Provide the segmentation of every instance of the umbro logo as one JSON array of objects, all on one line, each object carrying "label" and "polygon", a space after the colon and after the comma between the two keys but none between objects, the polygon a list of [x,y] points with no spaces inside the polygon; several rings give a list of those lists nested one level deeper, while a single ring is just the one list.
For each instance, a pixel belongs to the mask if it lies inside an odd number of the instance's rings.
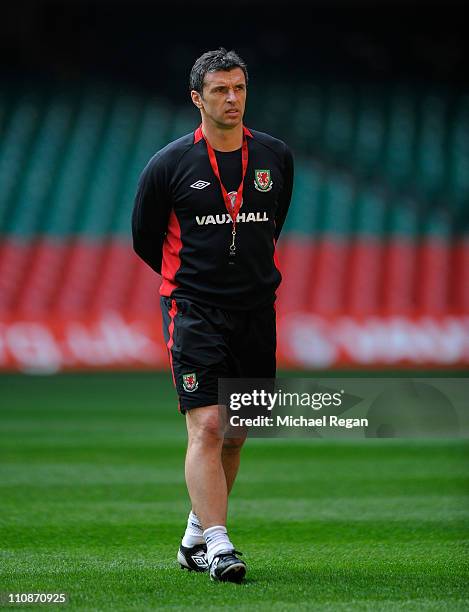
[{"label": "umbro logo", "polygon": [[207,568],[208,566],[207,561],[205,557],[201,555],[192,555],[192,558],[196,565],[202,568]]},{"label": "umbro logo", "polygon": [[205,181],[201,180],[199,180],[189,186],[192,188],[201,190],[202,189],[203,189],[209,185],[210,185],[210,182]]}]

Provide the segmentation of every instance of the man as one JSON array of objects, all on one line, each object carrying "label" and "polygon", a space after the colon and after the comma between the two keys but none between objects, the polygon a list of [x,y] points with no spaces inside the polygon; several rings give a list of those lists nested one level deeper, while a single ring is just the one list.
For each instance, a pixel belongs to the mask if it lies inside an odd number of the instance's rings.
[{"label": "man", "polygon": [[276,368],[275,292],[282,278],[275,263],[275,246],[289,208],[293,179],[293,160],[291,152],[283,142],[263,133],[247,129],[243,124],[248,78],[246,65],[236,53],[222,48],[202,54],[195,63],[190,74],[191,100],[200,111],[202,122],[198,129],[163,148],[150,161],[140,177],[132,220],[134,249],[142,259],[163,277],[160,291],[164,331],[174,383],[179,397],[179,409],[186,419],[188,438],[185,474],[192,507],[177,558],[182,567],[198,571],[208,571],[213,580],[240,582],[247,569],[230,540],[226,529],[227,499],[237,474],[244,437],[224,438],[223,415],[218,406],[218,378],[275,378]]}]

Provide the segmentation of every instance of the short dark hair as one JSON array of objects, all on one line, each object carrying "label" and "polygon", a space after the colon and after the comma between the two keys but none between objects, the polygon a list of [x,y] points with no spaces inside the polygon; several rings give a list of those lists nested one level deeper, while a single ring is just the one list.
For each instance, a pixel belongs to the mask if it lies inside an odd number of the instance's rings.
[{"label": "short dark hair", "polygon": [[197,59],[191,70],[189,84],[190,90],[194,90],[202,94],[205,75],[209,72],[213,72],[223,70],[228,71],[234,68],[238,67],[243,70],[247,85],[248,79],[247,67],[245,63],[237,54],[234,50],[228,51],[221,46],[219,49],[206,52]]}]

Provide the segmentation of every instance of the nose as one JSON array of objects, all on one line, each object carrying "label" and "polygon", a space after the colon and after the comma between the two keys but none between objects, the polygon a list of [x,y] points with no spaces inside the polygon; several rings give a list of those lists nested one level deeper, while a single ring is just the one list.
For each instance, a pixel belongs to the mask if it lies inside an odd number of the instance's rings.
[{"label": "nose", "polygon": [[227,93],[227,100],[230,101],[234,101],[236,100],[236,96],[235,92],[233,88],[230,88]]}]

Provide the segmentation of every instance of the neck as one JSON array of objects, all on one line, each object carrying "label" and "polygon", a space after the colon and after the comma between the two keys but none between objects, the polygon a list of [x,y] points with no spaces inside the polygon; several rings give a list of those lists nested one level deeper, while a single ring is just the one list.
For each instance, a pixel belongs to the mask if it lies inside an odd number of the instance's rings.
[{"label": "neck", "polygon": [[202,122],[202,130],[204,135],[212,147],[216,150],[224,152],[234,151],[241,148],[243,140],[243,125],[241,123],[234,127],[229,129],[222,129],[203,119]]}]

